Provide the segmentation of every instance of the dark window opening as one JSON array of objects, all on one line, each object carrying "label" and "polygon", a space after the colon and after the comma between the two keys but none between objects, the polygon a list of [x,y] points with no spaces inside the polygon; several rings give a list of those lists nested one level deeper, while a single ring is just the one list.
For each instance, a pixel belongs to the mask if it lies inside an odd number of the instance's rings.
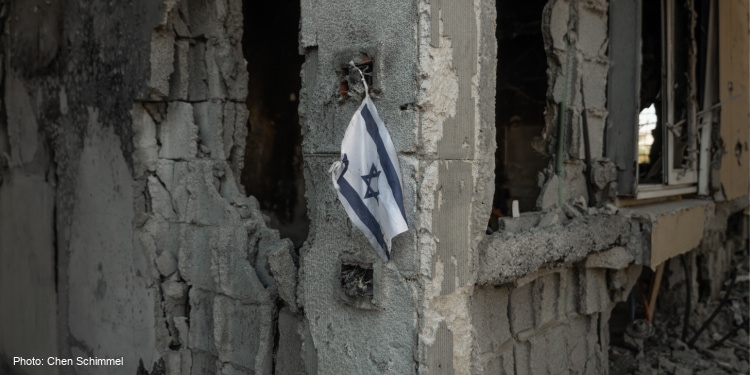
[{"label": "dark window opening", "polygon": [[509,216],[512,200],[518,200],[520,212],[535,210],[537,199],[542,190],[538,185],[538,173],[548,165],[549,158],[535,150],[532,145],[535,139],[541,137],[545,124],[544,114],[547,101],[548,78],[547,73],[547,59],[542,32],[542,16],[547,0],[537,0],[524,2],[501,0],[496,3],[498,16],[496,34],[498,45],[497,81],[496,102],[496,134],[497,148],[495,158],[495,189],[491,227],[498,216]]},{"label": "dark window opening", "polygon": [[662,152],[663,148],[662,135],[663,128],[662,103],[662,7],[661,1],[643,1],[642,6],[641,51],[640,101],[638,132],[638,183],[653,184],[663,184],[663,169]]},{"label": "dark window opening", "polygon": [[296,248],[300,247],[307,237],[309,229],[309,221],[304,193],[304,182],[301,143],[302,139],[298,115],[298,98],[301,85],[300,72],[304,57],[298,53],[298,30],[300,10],[298,5],[290,7],[285,2],[255,2],[243,1],[244,21],[243,52],[247,60],[247,67],[249,75],[247,105],[249,110],[248,131],[244,167],[241,178],[247,194],[257,198],[263,211],[270,219],[270,226],[279,230],[281,236],[292,240]]}]

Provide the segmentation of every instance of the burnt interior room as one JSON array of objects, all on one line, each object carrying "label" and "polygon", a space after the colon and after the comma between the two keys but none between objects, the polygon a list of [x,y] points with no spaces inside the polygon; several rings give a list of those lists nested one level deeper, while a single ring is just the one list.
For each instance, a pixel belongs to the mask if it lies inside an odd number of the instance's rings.
[{"label": "burnt interior room", "polygon": [[496,34],[498,45],[497,81],[496,102],[496,138],[497,142],[495,176],[495,192],[493,200],[493,217],[509,215],[512,201],[518,199],[520,212],[536,210],[536,202],[541,190],[538,184],[538,173],[547,166],[549,158],[536,151],[532,146],[535,140],[541,137],[545,123],[544,113],[547,100],[547,59],[542,32],[542,16],[547,0],[538,0],[522,2],[506,0],[498,0],[497,5],[498,16]]},{"label": "burnt interior room", "polygon": [[281,236],[292,240],[296,248],[300,248],[308,235],[309,221],[304,193],[304,182],[301,143],[302,139],[298,115],[298,98],[301,85],[300,72],[304,57],[298,53],[298,37],[300,13],[299,3],[285,2],[253,2],[245,0],[243,6],[244,18],[243,49],[249,75],[248,92],[246,103],[249,111],[247,141],[241,181],[248,194],[257,198],[263,212],[269,216],[271,227],[279,230]]}]

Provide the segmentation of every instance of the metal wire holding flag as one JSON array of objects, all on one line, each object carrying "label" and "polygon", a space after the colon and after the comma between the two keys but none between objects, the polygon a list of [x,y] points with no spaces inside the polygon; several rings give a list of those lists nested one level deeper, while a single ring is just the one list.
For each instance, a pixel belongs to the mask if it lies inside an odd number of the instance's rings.
[{"label": "metal wire holding flag", "polygon": [[396,152],[389,134],[369,95],[369,90],[363,72],[351,61],[351,66],[359,71],[365,88],[365,98],[351,119],[343,139],[341,149],[341,160],[334,162],[329,170],[340,201],[354,225],[361,231],[384,261],[390,260],[392,251],[391,238],[408,230],[403,203],[403,197],[400,168]]}]

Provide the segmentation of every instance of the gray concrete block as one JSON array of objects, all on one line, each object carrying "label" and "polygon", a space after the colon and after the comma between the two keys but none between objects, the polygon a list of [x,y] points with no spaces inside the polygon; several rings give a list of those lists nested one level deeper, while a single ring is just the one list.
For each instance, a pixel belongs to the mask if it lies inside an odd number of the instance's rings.
[{"label": "gray concrete block", "polygon": [[588,268],[624,269],[630,264],[634,262],[634,258],[624,247],[618,246],[608,250],[591,254],[587,257],[585,265]]},{"label": "gray concrete block", "polygon": [[187,1],[181,1],[178,5],[178,10],[174,17],[172,18],[173,28],[177,37],[184,38],[191,38],[191,33],[189,29],[188,23],[189,10]]},{"label": "gray concrete block", "polygon": [[580,272],[581,277],[580,282],[580,293],[579,312],[586,315],[596,313],[608,308],[610,301],[607,285],[606,270],[597,268],[588,268]]},{"label": "gray concrete block", "polygon": [[165,375],[182,375],[191,374],[192,360],[192,352],[188,349],[181,349],[177,351],[169,350],[161,354],[165,364]]},{"label": "gray concrete block", "polygon": [[[565,164],[563,197],[563,202],[568,202],[582,196],[586,197],[588,194],[584,172],[584,166],[582,162],[575,161]],[[539,198],[537,200],[537,206],[543,210],[559,204],[558,179],[558,175],[551,175],[543,185],[541,191]]]},{"label": "gray concrete block", "polygon": [[178,341],[181,347],[188,347],[189,343],[189,327],[188,318],[184,316],[178,316],[172,318],[173,323],[178,335]]},{"label": "gray concrete block", "polygon": [[216,166],[222,167],[224,165],[218,164],[212,161],[202,160],[190,164],[187,179],[187,189],[189,196],[187,203],[187,212],[186,219],[188,222],[200,225],[207,225],[224,226],[229,225],[240,226],[242,222],[239,212],[224,199],[219,192],[220,186],[216,186],[219,180],[215,175]]},{"label": "gray concrete block", "polygon": [[552,226],[557,224],[561,224],[563,219],[561,213],[557,210],[553,210],[544,214],[541,218],[537,226],[540,228],[544,228]]},{"label": "gray concrete block", "polygon": [[163,302],[164,310],[168,318],[178,316],[185,316],[188,287],[184,282],[167,280],[161,284],[164,301]]},{"label": "gray concrete block", "polygon": [[[231,103],[227,103],[220,108],[220,112],[216,115],[221,118],[220,124],[221,123],[223,127],[222,132],[222,138],[225,158],[229,158],[235,145],[234,141],[236,111],[236,107]],[[229,115],[229,119],[225,121],[226,115]],[[241,131],[238,134],[238,138],[242,133]],[[244,145],[244,139],[241,144]]]},{"label": "gray concrete block", "polygon": [[609,285],[610,293],[612,301],[625,301],[628,297],[631,290],[637,281],[642,271],[642,265],[632,265],[624,269],[610,270],[608,271],[610,284]]},{"label": "gray concrete block", "polygon": [[169,102],[166,120],[159,125],[159,138],[161,143],[161,147],[159,151],[159,157],[167,159],[187,160],[195,158],[197,151],[197,135],[198,131],[197,127],[194,123],[192,104],[184,102]]},{"label": "gray concrete block", "polygon": [[564,316],[566,320],[567,320],[577,315],[579,299],[579,292],[580,294],[578,271],[572,267],[563,269],[560,273],[560,300],[558,304],[560,316]]},{"label": "gray concrete block", "polygon": [[276,363],[275,374],[292,375],[303,375],[307,374],[303,358],[302,338],[300,337],[301,319],[286,308],[282,308],[279,312],[278,319],[278,333],[279,341],[275,359]]},{"label": "gray concrete block", "polygon": [[268,255],[282,248],[288,249],[289,243],[281,240],[277,230],[269,228],[261,228],[258,232],[254,234],[254,238],[257,245],[254,255],[255,261],[254,265],[255,271],[261,283],[265,286],[276,290],[276,282],[271,273],[270,267],[268,263]]},{"label": "gray concrete block", "polygon": [[240,368],[229,363],[224,363],[221,365],[220,374],[223,375],[255,375],[255,372],[249,369]]},{"label": "gray concrete block", "polygon": [[480,331],[476,338],[479,352],[482,354],[487,353],[495,353],[512,339],[508,314],[508,307],[510,290],[505,287],[484,286],[475,289],[475,294],[471,301],[472,324]]},{"label": "gray concrete block", "polygon": [[[204,37],[207,39],[213,37],[217,37],[221,35],[223,30],[219,21],[220,14],[217,11],[221,3],[217,3],[212,1],[200,0],[187,0],[187,7],[189,14],[187,21],[193,37]],[[226,3],[223,3],[224,7],[226,7]],[[224,18],[227,15],[223,14]]]},{"label": "gray concrete block", "polygon": [[144,233],[152,237],[155,244],[155,248],[156,252],[154,253],[155,261],[165,252],[172,255],[176,259],[179,251],[180,241],[180,232],[182,224],[151,218],[143,227]]},{"label": "gray concrete block", "polygon": [[212,273],[212,254],[210,241],[215,228],[187,225],[182,225],[180,233],[180,242],[178,260],[178,267],[181,277],[187,281],[191,286],[207,290],[214,290],[215,286],[214,277]]},{"label": "gray concrete block", "polygon": [[171,32],[159,31],[153,31],[151,41],[151,50],[149,59],[150,67],[150,73],[148,82],[149,96],[152,99],[166,98],[169,93],[169,80],[174,68],[174,36]]},{"label": "gray concrete block", "polygon": [[[605,57],[608,38],[608,19],[606,11],[603,12],[598,9],[593,9],[583,6],[578,6],[578,37],[576,45],[587,57]],[[583,73],[584,77],[590,77],[588,73]],[[603,90],[600,95],[604,96]]]},{"label": "gray concrete block", "polygon": [[151,208],[153,215],[159,219],[168,220],[174,220],[178,217],[172,206],[172,201],[171,196],[164,186],[159,181],[157,177],[153,176],[148,176],[148,191],[150,199]]},{"label": "gray concrete block", "polygon": [[293,245],[290,240],[285,239],[278,242],[277,245],[268,252],[268,264],[272,276],[275,281],[280,298],[284,301],[292,313],[296,313],[298,310],[296,298],[297,278],[297,268],[294,263],[291,252],[293,249]]},{"label": "gray concrete block", "polygon": [[247,124],[249,113],[243,99],[243,103],[227,102],[224,107],[224,116],[225,132],[231,127],[231,147],[227,141],[227,137],[225,135],[225,148],[226,156],[229,160],[235,176],[240,176],[244,163],[244,150],[246,142],[247,130]]},{"label": "gray concrete block", "polygon": [[512,289],[510,293],[510,322],[511,332],[516,335],[534,328],[535,324],[534,304],[532,292],[533,283],[530,283],[518,288]]},{"label": "gray concrete block", "polygon": [[[178,100],[187,101],[189,97],[190,80],[189,75],[189,60],[190,42],[184,39],[180,39],[175,42],[174,63],[174,71],[170,78],[169,100]],[[179,21],[174,22],[175,30],[177,30],[182,23]],[[181,17],[175,17],[175,20],[179,20]]]},{"label": "gray concrete block", "polygon": [[195,117],[195,121],[199,130],[199,138],[200,144],[206,146],[210,151],[211,158],[224,160],[226,158],[225,149],[223,143],[223,103],[218,101],[199,102],[193,105]]},{"label": "gray concrete block", "polygon": [[595,185],[597,189],[602,190],[610,183],[616,181],[617,177],[617,172],[615,164],[605,158],[595,159],[595,163],[592,163],[591,182]]},{"label": "gray concrete block", "polygon": [[156,125],[152,117],[142,105],[135,103],[131,112],[133,130],[133,144],[134,178],[142,177],[146,171],[155,171],[158,158],[158,149],[156,135]]},{"label": "gray concrete block", "polygon": [[595,135],[600,134],[604,134],[606,126],[606,121],[608,112],[604,111],[590,110],[587,109],[584,113],[587,117],[588,130],[590,145],[590,154],[592,159],[596,160],[604,155],[604,139]]},{"label": "gray concrete block", "polygon": [[177,260],[175,256],[169,251],[162,251],[160,255],[156,259],[156,266],[161,276],[167,277],[173,274],[177,269]]},{"label": "gray concrete block", "polygon": [[188,205],[189,201],[188,180],[190,173],[189,162],[174,162],[172,169],[172,187],[165,183],[172,196],[173,206],[180,222],[188,222]]},{"label": "gray concrete block", "polygon": [[528,342],[521,342],[513,347],[513,360],[515,367],[515,374],[533,374],[531,366],[532,366],[531,359],[531,344]]},{"label": "gray concrete block", "polygon": [[206,45],[205,61],[206,67],[208,91],[208,98],[214,100],[224,100],[228,98],[227,81],[226,83],[222,76],[221,66],[225,69],[230,69],[224,66],[229,64],[234,65],[234,61],[223,47],[221,40],[217,43],[210,43]]},{"label": "gray concrete block", "polygon": [[585,367],[588,357],[589,350],[588,347],[587,333],[589,326],[590,316],[579,316],[569,320],[568,326],[569,326],[567,338],[567,348],[569,360],[569,368],[574,371],[581,372]]},{"label": "gray concrete block", "polygon": [[540,215],[537,213],[522,213],[519,217],[515,218],[511,217],[502,217],[498,219],[499,225],[499,230],[501,230],[513,233],[519,233],[528,230],[537,226],[540,220]]},{"label": "gray concrete block", "polygon": [[245,368],[252,369],[257,373],[267,374],[271,372],[273,339],[273,305],[246,305],[232,298],[219,295],[214,299],[213,314],[215,321],[213,336],[221,362],[229,362]]},{"label": "gray concrete block", "polygon": [[153,236],[148,233],[141,232],[137,234],[137,241],[134,241],[136,245],[136,249],[139,249],[143,253],[147,260],[147,270],[148,274],[152,280],[159,280],[160,275],[156,266],[157,250],[156,244]]},{"label": "gray concrete block", "polygon": [[246,228],[241,227],[220,227],[213,230],[209,241],[212,260],[211,267],[219,291],[228,296],[248,302],[257,303],[271,303],[271,296],[259,279],[253,266],[248,259],[247,245],[248,239]]},{"label": "gray concrete block", "polygon": [[215,375],[219,374],[219,370],[221,366],[221,361],[220,363],[215,355],[199,351],[192,351],[192,359],[191,366],[190,375]]},{"label": "gray concrete block", "polygon": [[557,273],[552,273],[537,279],[533,282],[532,294],[534,309],[535,323],[537,327],[541,327],[557,320],[558,319],[560,296],[560,275]]},{"label": "gray concrete block", "polygon": [[561,370],[567,367],[565,361],[567,354],[565,350],[565,334],[552,339],[548,335],[549,330],[544,332],[533,336],[529,338],[527,343],[529,350],[530,374],[556,374]]},{"label": "gray concrete block", "polygon": [[306,317],[303,317],[298,331],[301,338],[301,353],[305,368],[305,372],[308,374],[318,374],[318,354],[312,335],[309,322]]},{"label": "gray concrete block", "polygon": [[[190,315],[189,348],[198,350],[215,355],[218,353],[214,339],[214,326],[215,322],[214,311],[214,294],[194,287],[189,290]],[[193,360],[193,369],[196,370],[196,359],[197,359],[199,369],[206,358],[199,358],[194,351]]]},{"label": "gray concrete block", "polygon": [[[583,60],[581,69],[585,78],[582,82],[583,84],[583,94],[585,101],[585,108],[590,109],[603,110],[607,110],[606,101],[607,77],[609,69],[609,65],[606,60],[600,59],[594,60]],[[603,139],[600,132],[589,132],[590,139],[597,140]],[[602,155],[600,152],[596,154],[592,153],[594,157]],[[606,40],[606,31],[604,34]],[[587,122],[591,125],[591,121]],[[604,26],[606,29],[606,22]]]},{"label": "gray concrete block", "polygon": [[198,40],[189,46],[188,57],[189,62],[188,66],[189,88],[189,100],[193,102],[207,100],[208,96],[208,76],[206,62],[206,42]]}]

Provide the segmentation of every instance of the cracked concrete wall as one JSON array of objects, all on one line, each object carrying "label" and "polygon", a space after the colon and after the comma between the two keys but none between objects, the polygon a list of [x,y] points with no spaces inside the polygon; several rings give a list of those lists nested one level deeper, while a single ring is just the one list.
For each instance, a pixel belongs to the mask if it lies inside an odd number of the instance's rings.
[{"label": "cracked concrete wall", "polygon": [[[558,104],[567,91],[566,123],[571,130],[564,140],[564,204],[556,208],[558,180],[551,167],[542,175],[541,211],[502,221],[502,232],[485,235],[493,188],[496,5],[493,0],[367,3],[323,0],[301,3],[300,52],[305,54],[300,97],[306,188],[311,222],[310,235],[297,260],[290,243],[269,227],[254,198],[245,196],[239,181],[244,156],[247,80],[242,53],[242,5],[240,0],[139,2],[129,6],[97,1],[81,4],[34,1],[0,2],[3,26],[0,131],[0,213],[4,219],[0,228],[0,295],[9,302],[0,306],[0,371],[11,372],[8,357],[40,355],[126,357],[121,373],[239,374],[268,373],[505,373],[607,372],[608,319],[614,303],[625,298],[649,253],[649,223],[609,205],[615,174],[602,155],[607,77],[607,2],[550,0],[543,23],[550,65],[546,137],[548,154],[556,153]],[[384,264],[347,219],[330,181],[328,166],[339,157],[340,140],[361,98],[363,86],[352,81],[351,97],[340,96],[340,73],[348,61],[365,56],[374,60],[372,96],[393,138],[402,168],[406,214],[411,229],[394,240],[394,260]],[[728,217],[748,206],[746,197],[715,206],[691,266],[703,284],[726,270],[728,255],[742,239],[726,236]],[[373,297],[351,297],[344,292],[340,280],[342,263],[373,264]],[[592,172],[584,169],[582,114],[586,115],[593,159]],[[89,373],[97,369],[20,368],[27,373]],[[591,178],[598,207],[589,207],[585,174]],[[708,264],[699,272],[698,256]]]},{"label": "cracked concrete wall", "polygon": [[[267,227],[268,218],[261,213],[257,200],[246,196],[239,180],[243,164],[248,111],[245,102],[248,80],[241,44],[243,26],[242,3],[237,0],[214,2],[185,0],[166,3],[161,23],[153,30],[150,59],[149,96],[135,99],[131,111],[134,133],[135,247],[146,255],[148,284],[154,289],[155,353],[153,371],[162,368],[169,374],[266,374],[282,371],[273,353],[294,350],[287,347],[280,348],[279,330],[289,330],[289,311],[296,311],[296,268],[292,259],[293,247],[291,241],[279,238],[278,232]],[[279,316],[282,306],[287,313]]]},{"label": "cracked concrete wall", "polygon": [[[546,146],[546,153],[553,156],[549,167],[543,172],[540,182],[542,190],[537,202],[537,208],[546,209],[558,203],[558,177],[555,166],[558,158],[562,159],[563,167],[562,178],[563,202],[570,202],[581,197],[600,205],[614,200],[616,175],[611,163],[604,156],[604,139],[607,116],[606,95],[609,60],[607,54],[608,46],[608,2],[604,0],[570,1],[565,0],[550,0],[545,7],[542,28],[548,59],[548,102],[545,117],[547,125],[542,136]],[[559,140],[560,113],[561,105],[564,109],[565,139]],[[585,140],[588,136],[591,171],[587,171]],[[558,155],[558,142],[563,142],[562,154]],[[591,197],[587,189],[587,182],[593,187]]]},{"label": "cracked concrete wall", "polygon": [[13,373],[98,373],[101,367],[10,367],[12,356],[124,358],[124,366],[106,369],[108,373],[233,374],[272,373],[280,321],[280,309],[295,311],[296,273],[291,244],[268,227],[255,199],[245,196],[238,178],[243,162],[247,112],[244,104],[248,81],[241,49],[243,4],[238,0],[211,2],[192,0],[119,4],[101,1],[84,3],[39,1],[3,1],[2,83],[4,95],[0,125],[0,232],[1,294],[5,302],[0,309],[0,369]]},{"label": "cracked concrete wall", "polygon": [[[0,118],[0,211],[2,218],[0,248],[2,297],[5,302],[0,308],[0,366],[10,372],[43,373],[68,373],[74,370],[45,367],[8,368],[7,361],[14,356],[63,357],[93,354],[104,357],[125,356],[131,359],[119,370],[130,374],[137,370],[139,358],[149,362],[153,356],[154,305],[152,292],[138,273],[145,270],[145,258],[132,247],[133,191],[130,170],[132,163],[131,127],[127,107],[143,88],[141,77],[147,74],[148,31],[143,25],[156,24],[157,7],[139,0],[127,6],[98,1],[85,4],[41,1],[2,1],[2,69],[3,103]],[[106,22],[100,15],[102,11],[110,14]]]}]

